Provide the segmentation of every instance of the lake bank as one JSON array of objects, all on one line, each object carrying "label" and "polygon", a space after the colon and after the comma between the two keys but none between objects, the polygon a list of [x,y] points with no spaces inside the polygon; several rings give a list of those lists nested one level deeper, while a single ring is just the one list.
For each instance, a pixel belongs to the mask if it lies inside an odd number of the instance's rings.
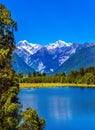
[{"label": "lake bank", "polygon": [[95,88],[95,84],[90,85],[86,84],[78,84],[64,83],[20,83],[20,88],[43,88],[47,87],[45,88],[50,87],[64,87],[68,86],[72,87],[76,87],[89,88],[87,87],[91,88]]}]

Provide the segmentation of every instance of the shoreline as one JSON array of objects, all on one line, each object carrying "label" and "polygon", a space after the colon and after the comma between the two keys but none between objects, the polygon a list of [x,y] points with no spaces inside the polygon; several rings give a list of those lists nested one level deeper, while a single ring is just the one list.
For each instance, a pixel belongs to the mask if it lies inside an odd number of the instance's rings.
[{"label": "shoreline", "polygon": [[68,86],[73,87],[87,88],[95,88],[95,84],[87,85],[89,84],[80,84],[66,83],[19,83],[19,87],[22,88],[47,88],[60,87],[70,87]]}]

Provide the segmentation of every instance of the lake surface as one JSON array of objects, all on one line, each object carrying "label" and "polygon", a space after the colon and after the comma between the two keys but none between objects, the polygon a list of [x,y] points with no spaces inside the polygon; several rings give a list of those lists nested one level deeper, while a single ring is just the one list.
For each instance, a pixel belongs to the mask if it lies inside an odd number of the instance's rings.
[{"label": "lake surface", "polygon": [[67,87],[61,88],[63,87],[58,88],[58,87],[56,88],[47,88],[33,89],[29,88],[25,89],[21,89],[19,95],[20,102],[24,105],[23,106],[24,111],[27,107],[31,107],[37,110],[39,116],[45,118],[46,122],[46,126],[45,130],[95,130],[95,89],[83,88],[73,88]]}]

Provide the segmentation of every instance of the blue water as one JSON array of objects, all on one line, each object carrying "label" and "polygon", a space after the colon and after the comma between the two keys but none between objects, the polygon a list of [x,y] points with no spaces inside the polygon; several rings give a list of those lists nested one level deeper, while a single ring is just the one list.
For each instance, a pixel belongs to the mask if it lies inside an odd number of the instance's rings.
[{"label": "blue water", "polygon": [[87,88],[84,89],[80,88],[75,88],[65,87],[63,88],[47,88],[33,89],[29,88],[25,89],[21,89],[19,95],[20,102],[23,104],[23,109],[24,111],[27,107],[31,107],[38,111],[39,116],[45,118],[46,122],[46,126],[45,130],[95,130],[95,89],[91,89]]}]

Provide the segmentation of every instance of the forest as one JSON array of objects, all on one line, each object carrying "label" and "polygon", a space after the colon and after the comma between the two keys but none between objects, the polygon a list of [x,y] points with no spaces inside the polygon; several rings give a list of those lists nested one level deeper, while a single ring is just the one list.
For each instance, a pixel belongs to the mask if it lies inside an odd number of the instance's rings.
[{"label": "forest", "polygon": [[16,79],[18,83],[68,83],[83,84],[89,84],[87,85],[91,84],[95,84],[95,67],[93,66],[86,68],[82,68],[81,66],[80,70],[73,70],[68,74],[66,75],[65,73],[53,75],[47,75],[44,73],[40,74],[39,72],[35,72],[31,74],[25,75],[22,74],[24,73],[20,73],[16,75]]}]

